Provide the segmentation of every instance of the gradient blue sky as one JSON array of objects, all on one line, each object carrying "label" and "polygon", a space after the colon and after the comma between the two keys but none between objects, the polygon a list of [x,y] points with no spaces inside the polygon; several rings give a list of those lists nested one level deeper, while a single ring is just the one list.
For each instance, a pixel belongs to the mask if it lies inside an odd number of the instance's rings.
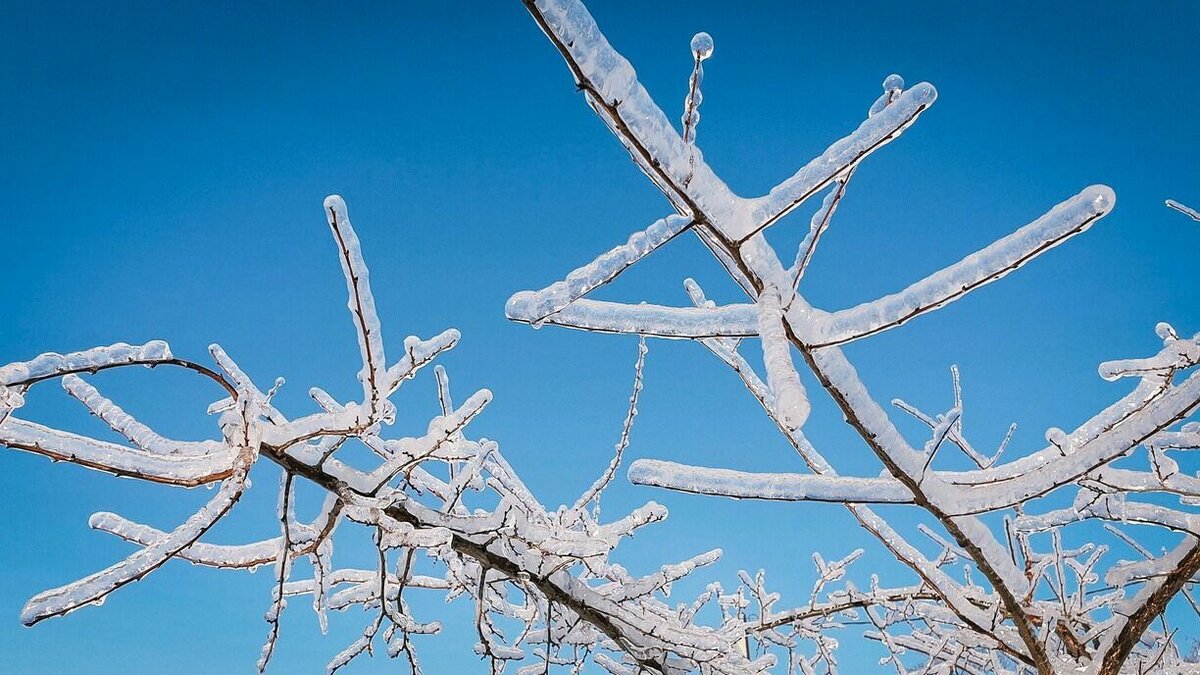
[{"label": "gradient blue sky", "polygon": [[[560,58],[515,0],[483,3],[8,3],[0,43],[0,139],[4,273],[0,289],[0,363],[117,341],[169,340],[177,354],[204,359],[206,345],[217,340],[261,383],[284,375],[283,408],[306,412],[309,385],[352,396],[358,359],[338,264],[320,208],[325,194],[344,194],[361,237],[389,341],[458,326],[465,339],[445,360],[459,396],[487,385],[497,396],[472,433],[493,438],[546,504],[574,498],[607,463],[628,395],[636,340],[509,324],[503,301],[515,290],[542,287],[666,212],[666,204],[580,99]],[[1096,377],[1097,362],[1155,351],[1154,323],[1166,319],[1188,334],[1200,329],[1200,297],[1190,261],[1200,245],[1200,226],[1162,207],[1164,197],[1200,203],[1199,5],[1192,3],[956,3],[695,3],[592,2],[595,18],[673,118],[684,98],[692,33],[713,34],[699,137],[710,164],[740,193],[763,192],[858,123],[890,72],[936,84],[941,98],[917,125],[861,168],[807,278],[807,292],[818,306],[838,308],[894,290],[1023,224],[1086,185],[1102,181],[1118,191],[1117,210],[1087,234],[955,306],[847,350],[874,392],[936,410],[950,407],[949,364],[963,368],[967,429],[979,446],[993,447],[1015,419],[1014,451],[1038,447],[1047,426],[1071,427],[1127,389]],[[175,563],[95,607],[25,630],[16,617],[27,596],[108,565],[130,549],[86,527],[88,514],[107,509],[169,528],[209,496],[137,484],[5,451],[0,560],[0,660],[15,672],[249,672],[263,640],[271,574],[222,573]],[[737,569],[766,567],[787,601],[803,602],[810,588],[813,550],[833,558],[866,546],[856,578],[873,568],[894,584],[909,581],[837,507],[742,503],[663,493],[621,482],[606,500],[611,516],[651,498],[669,506],[672,518],[626,545],[622,559],[635,571],[721,546],[727,557],[681,591],[680,599],[710,579],[733,584]],[[799,462],[725,368],[697,344],[654,342],[630,454],[750,469],[796,470]],[[216,393],[176,373],[110,375],[97,382],[130,410],[170,433],[202,437],[213,429],[202,408]],[[682,237],[601,292],[600,297],[683,303],[682,278],[693,275],[719,300],[738,295],[696,240]],[[336,615],[324,639],[303,602],[292,602],[273,672],[316,672],[359,633],[367,614]],[[469,604],[430,598],[419,611],[446,619],[446,635],[420,641],[430,675],[477,671]],[[871,475],[879,469],[827,400],[818,396],[809,434],[844,471]],[[269,468],[215,539],[228,542],[273,535],[276,477]],[[24,414],[85,431],[97,427],[52,387],[43,387]],[[401,392],[401,430],[420,429],[436,407],[428,374]],[[873,671],[878,649],[847,639],[841,657],[847,673]],[[769,236],[789,251],[807,224],[807,211],[781,222]],[[359,662],[353,672],[391,672],[398,665],[381,658]],[[367,537],[347,526],[347,564]],[[1195,615],[1172,615],[1192,638],[1200,633]],[[890,510],[909,531],[913,520]]]}]

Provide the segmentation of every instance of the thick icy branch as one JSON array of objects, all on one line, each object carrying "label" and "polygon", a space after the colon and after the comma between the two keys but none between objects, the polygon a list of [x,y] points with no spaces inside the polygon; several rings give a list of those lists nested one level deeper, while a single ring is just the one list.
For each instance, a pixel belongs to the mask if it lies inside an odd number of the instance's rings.
[{"label": "thick icy branch", "polygon": [[363,365],[359,378],[364,388],[364,404],[371,415],[375,415],[382,401],[386,366],[382,331],[369,281],[369,273],[362,255],[359,240],[350,222],[346,205],[341,196],[333,195],[326,198],[324,204],[329,225],[339,249],[339,257],[346,280],[349,297],[347,305],[354,319]]},{"label": "thick icy branch", "polygon": [[11,387],[33,384],[40,381],[72,373],[92,372],[113,367],[137,364],[151,365],[171,361],[173,357],[167,344],[162,341],[153,341],[139,346],[120,343],[67,354],[45,353],[30,361],[11,363],[0,368],[0,386]]},{"label": "thick icy branch", "polygon": [[767,380],[775,399],[775,409],[780,421],[786,429],[793,430],[802,427],[810,412],[810,406],[807,395],[792,361],[790,344],[786,336],[778,289],[768,288],[759,296],[757,304],[757,314],[759,334],[762,342],[764,364],[767,374]]},{"label": "thick icy branch", "polygon": [[831,145],[823,154],[815,158],[789,178],[775,187],[766,195],[751,201],[750,213],[737,230],[730,233],[736,241],[741,242],[768,227],[861,162],[866,156],[895,139],[919,117],[937,98],[936,88],[927,83],[919,83],[901,94],[897,100],[878,114],[869,117],[855,131]]},{"label": "thick icy branch", "polygon": [[104,570],[62,587],[45,592],[31,598],[21,613],[21,621],[27,625],[32,625],[44,619],[64,614],[79,607],[99,600],[124,585],[140,579],[192,544],[233,507],[245,487],[247,474],[257,454],[257,448],[243,448],[233,473],[209,503],[168,535],[142,549],[123,561]]},{"label": "thick icy branch", "polygon": [[0,426],[0,445],[41,455],[60,461],[66,461],[93,469],[155,482],[185,486],[192,486],[210,483],[229,477],[233,470],[235,451],[223,447],[209,454],[201,455],[172,455],[146,451],[50,428],[10,416]]},{"label": "thick icy branch", "polygon": [[658,460],[641,459],[635,461],[628,471],[629,480],[636,484],[661,487],[678,491],[736,498],[782,501],[810,501],[844,503],[913,503],[912,493],[897,481],[885,478],[857,478],[837,476],[831,477],[807,474],[769,473],[753,473],[727,469],[699,467]]},{"label": "thick icy branch", "polygon": [[598,287],[613,280],[623,271],[688,228],[693,220],[677,215],[672,215],[657,221],[646,229],[633,234],[625,244],[614,248],[598,257],[590,263],[569,273],[565,279],[537,292],[524,291],[513,295],[506,304],[505,311],[510,320],[538,324]]},{"label": "thick icy branch", "polygon": [[631,334],[672,339],[696,339],[710,337],[744,337],[757,335],[756,306],[748,304],[738,304],[709,308],[672,307],[649,304],[630,304],[580,299],[544,319],[542,323],[595,332]]},{"label": "thick icy branch", "polygon": [[1086,230],[1097,220],[1110,212],[1115,203],[1115,194],[1106,186],[1092,186],[1057,206],[1037,220],[956,263],[941,270],[897,293],[845,310],[832,313],[818,322],[811,331],[805,330],[803,340],[815,347],[844,343],[898,326],[930,310],[939,308],[986,284],[996,281],[1049,249]]}]

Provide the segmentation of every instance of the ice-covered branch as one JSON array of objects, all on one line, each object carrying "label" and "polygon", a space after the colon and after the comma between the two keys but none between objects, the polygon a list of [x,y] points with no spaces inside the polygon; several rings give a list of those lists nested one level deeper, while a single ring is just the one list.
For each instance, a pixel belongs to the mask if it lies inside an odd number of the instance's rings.
[{"label": "ice-covered branch", "polygon": [[757,334],[756,310],[754,305],[738,304],[707,308],[674,307],[650,304],[629,304],[581,299],[546,317],[542,323],[595,332],[631,334],[672,339],[697,339],[711,337],[745,337]]},{"label": "ice-covered branch", "polygon": [[98,601],[124,585],[142,578],[192,544],[232,508],[246,486],[249,470],[258,454],[258,443],[249,415],[242,414],[241,443],[231,476],[223,482],[219,491],[207,504],[176,529],[124,560],[104,570],[62,587],[44,592],[31,598],[21,613],[21,621],[27,625],[32,625],[44,619],[65,614],[81,606]]},{"label": "ice-covered branch", "polygon": [[782,501],[808,501],[867,504],[872,503],[913,503],[912,494],[899,482],[885,478],[830,477],[807,474],[753,473],[733,470],[690,466],[666,461],[642,459],[634,462],[629,469],[629,479],[636,484],[655,486],[678,491],[736,498]]},{"label": "ice-covered branch", "polygon": [[1092,186],[1058,205],[1038,219],[1007,236],[897,293],[845,310],[832,313],[816,324],[811,331],[804,334],[803,339],[814,347],[844,343],[896,327],[928,311],[939,308],[986,284],[996,281],[1044,252],[1085,231],[1100,218],[1110,212],[1115,203],[1115,194],[1106,186]]},{"label": "ice-covered branch", "polygon": [[[900,76],[889,76],[863,124],[762,197],[745,199],[732,194],[701,159],[695,179],[685,180],[695,126],[699,60],[694,60],[680,139],[578,2],[547,0],[526,3],[561,53],[592,106],[679,213],[696,220],[692,229],[755,304],[753,318],[737,305],[715,306],[690,279],[685,283],[693,309],[602,303],[568,295],[543,322],[594,331],[695,339],[730,367],[814,474],[754,474],[640,459],[629,470],[633,481],[678,490],[742,498],[833,501],[842,503],[886,549],[921,579],[920,597],[859,605],[899,673],[918,662],[929,672],[1049,673],[1070,670],[1112,673],[1136,663],[1140,672],[1174,672],[1181,662],[1169,629],[1150,630],[1150,619],[1194,577],[1182,571],[1131,610],[1138,620],[1115,622],[1125,590],[1094,587],[1105,548],[1066,550],[1058,531],[1081,517],[1126,518],[1192,533],[1197,478],[1184,474],[1172,454],[1195,446],[1196,428],[1184,425],[1200,404],[1197,339],[1180,339],[1170,327],[1158,328],[1165,348],[1154,357],[1106,363],[1100,369],[1104,378],[1136,377],[1135,389],[1069,433],[1050,429],[1046,447],[1000,464],[1016,425],[1009,428],[996,453],[980,453],[962,430],[963,397],[955,370],[955,400],[944,415],[928,415],[897,399],[897,405],[928,427],[930,435],[914,448],[881,408],[838,345],[891,329],[995,281],[1088,228],[1112,210],[1116,197],[1107,186],[1091,186],[1026,226],[893,295],[830,314],[814,307],[798,292],[800,280],[853,175],[865,157],[900,134],[937,98],[932,86],[922,83],[906,90]],[[809,405],[789,352],[795,348],[844,416],[884,466],[882,478],[843,478],[799,430]],[[826,617],[788,635],[765,632],[765,641],[788,652],[789,670],[806,673],[835,665]],[[828,190],[788,268],[761,232],[821,190]],[[929,558],[865,504],[909,503],[924,510],[935,526],[920,525],[941,551]],[[1073,509],[1041,515],[1029,511],[1031,501],[1056,491],[1073,491],[1087,498]],[[740,352],[742,337],[761,337],[766,377],[760,376]],[[1028,529],[1033,522],[1051,528],[1053,551],[1042,553]],[[943,446],[958,446],[977,469],[948,468]],[[1112,466],[1137,452],[1144,446],[1148,470]],[[1131,498],[1152,494],[1179,498],[1180,510]],[[799,638],[812,640],[817,654],[806,658],[794,652]],[[734,594],[726,616],[741,616],[747,596]],[[773,602],[756,581],[745,587],[766,606]],[[1100,637],[1119,630],[1123,647],[1100,645]],[[965,562],[962,581],[949,578],[948,565]],[[1178,571],[1190,569],[1181,559],[1171,562]],[[905,656],[905,649],[924,656],[924,662]],[[632,93],[629,107],[616,91]],[[998,521],[977,515],[1000,513]]]},{"label": "ice-covered branch", "polygon": [[224,447],[204,455],[161,454],[99,440],[51,428],[10,416],[0,426],[0,445],[45,456],[56,461],[65,461],[105,472],[157,482],[187,487],[211,483],[227,478],[233,473],[234,450]]},{"label": "ice-covered branch", "polygon": [[1196,221],[1200,222],[1200,212],[1198,212],[1194,209],[1177,201],[1168,198],[1165,203],[1168,207],[1180,212]]},{"label": "ice-covered branch", "polygon": [[511,297],[505,308],[508,318],[517,321],[539,324],[596,288],[613,280],[623,271],[688,228],[693,222],[689,219],[675,214],[657,221],[646,229],[633,234],[625,244],[614,248],[598,257],[590,263],[569,273],[565,279],[537,292],[520,292]]},{"label": "ice-covered branch", "polygon": [[770,190],[768,194],[751,201],[750,214],[736,232],[731,233],[737,242],[743,242],[774,223],[839,178],[843,177],[870,154],[899,137],[937,98],[937,91],[930,83],[920,83],[904,91],[892,104],[877,114],[868,117],[855,131],[834,143],[821,155],[813,159],[789,178]]},{"label": "ice-covered branch", "polygon": [[362,255],[360,243],[349,218],[345,202],[340,196],[333,195],[326,198],[324,204],[329,224],[339,251],[339,257],[346,280],[349,297],[347,305],[354,319],[363,365],[359,378],[364,388],[364,403],[369,415],[375,415],[383,401],[383,383],[386,371],[386,362],[381,327],[369,281],[369,273]]},{"label": "ice-covered branch", "polygon": [[[420,435],[385,438],[381,422],[392,422],[390,397],[402,383],[459,340],[457,331],[449,330],[429,340],[405,339],[403,357],[389,368],[359,243],[339,197],[325,200],[329,223],[341,257],[362,358],[363,402],[339,402],[320,387],[309,391],[319,410],[291,418],[271,401],[283,380],[264,391],[218,344],[210,348],[215,368],[174,358],[162,342],[139,347],[116,345],[65,355],[51,354],[3,367],[4,416],[0,424],[0,444],[140,480],[186,486],[222,481],[211,501],[180,525],[168,531],[103,512],[93,515],[90,525],[138,546],[127,559],[74,583],[36,595],[21,615],[29,625],[102,600],[122,586],[143,578],[173,558],[218,568],[252,570],[261,565],[276,565],[266,619],[270,629],[258,666],[265,669],[282,636],[280,617],[290,597],[308,594],[323,629],[328,611],[359,607],[374,611],[360,638],[332,658],[327,669],[335,672],[383,640],[390,656],[403,657],[419,673],[415,638],[440,631],[441,622],[414,617],[408,594],[435,591],[474,602],[486,655],[498,671],[510,660],[580,665],[590,653],[598,663],[619,664],[664,675],[702,669],[718,673],[761,673],[774,662],[771,657],[750,661],[737,645],[748,624],[723,622],[715,628],[675,614],[664,601],[674,583],[717,558],[717,551],[663,566],[657,575],[630,577],[609,556],[624,538],[666,517],[666,510],[652,502],[621,517],[602,521],[598,497],[616,473],[629,436],[641,388],[645,346],[640,347],[633,390],[614,459],[598,481],[569,507],[546,510],[519,478],[492,441],[467,439],[465,429],[492,397],[485,388],[454,406],[445,369],[436,370],[440,412]],[[77,375],[126,366],[166,364],[184,367],[217,383],[228,396],[209,407],[217,418],[221,439],[192,442],[169,440],[132,416]],[[211,544],[201,538],[236,505],[260,456],[281,468],[277,536],[244,544]],[[130,446],[98,440],[13,417],[29,388],[58,377],[68,393],[130,442]],[[343,520],[373,530],[376,553],[373,570],[335,565],[334,532]],[[327,495],[315,520],[303,522],[296,518],[299,482],[312,483]],[[352,442],[363,444],[376,458],[367,463],[341,451]],[[441,567],[442,577],[415,573],[421,557]],[[505,636],[500,625],[520,624],[520,631]],[[577,650],[579,664],[565,656],[564,645]],[[311,579],[293,579],[297,569],[311,570]]]}]

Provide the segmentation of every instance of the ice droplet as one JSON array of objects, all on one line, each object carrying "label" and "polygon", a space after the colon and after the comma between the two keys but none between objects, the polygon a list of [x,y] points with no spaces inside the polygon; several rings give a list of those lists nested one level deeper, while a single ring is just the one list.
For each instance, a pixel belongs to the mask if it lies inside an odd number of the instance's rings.
[{"label": "ice droplet", "polygon": [[712,38],[707,32],[699,32],[691,39],[691,49],[696,58],[702,61],[711,57],[714,49],[714,43]]}]

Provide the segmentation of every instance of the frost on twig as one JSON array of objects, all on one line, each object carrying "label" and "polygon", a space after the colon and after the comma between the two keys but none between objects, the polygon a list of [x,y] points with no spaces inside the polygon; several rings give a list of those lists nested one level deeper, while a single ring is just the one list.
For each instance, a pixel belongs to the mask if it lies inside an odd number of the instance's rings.
[{"label": "frost on twig", "polygon": [[[1189,599],[1200,572],[1200,479],[1185,467],[1200,442],[1200,426],[1191,421],[1200,403],[1200,335],[1185,337],[1164,323],[1156,329],[1163,346],[1151,356],[1107,362],[1099,370],[1105,380],[1128,379],[1134,388],[1070,431],[1051,429],[1042,448],[1011,450],[1014,425],[986,452],[964,431],[964,393],[957,368],[952,370],[953,400],[941,413],[929,413],[896,398],[895,405],[928,428],[915,442],[903,436],[839,346],[891,330],[969,295],[1091,228],[1114,209],[1115,193],[1104,185],[1087,186],[1011,233],[895,293],[845,309],[814,308],[800,290],[802,280],[856,170],[868,156],[901,135],[938,97],[931,84],[906,85],[899,75],[889,75],[863,122],[761,197],[735,195],[705,160],[695,138],[703,50],[696,51],[680,131],[676,130],[578,0],[525,0],[526,7],[560,54],[588,103],[665,197],[676,218],[683,218],[748,297],[749,303],[716,305],[691,278],[685,281],[690,307],[601,302],[585,296],[617,274],[590,275],[591,282],[559,290],[603,262],[605,255],[543,291],[517,293],[509,304],[509,318],[591,331],[696,340],[731,369],[812,472],[766,474],[642,459],[632,462],[630,480],[672,490],[745,499],[838,502],[916,577],[912,586],[840,589],[837,599],[810,598],[809,608],[783,613],[751,630],[742,648],[786,655],[789,673],[835,672],[836,630],[861,622],[886,653],[880,663],[901,673],[1173,673],[1193,670],[1163,615],[1172,598]],[[882,467],[879,477],[840,476],[832,460],[850,449],[823,452],[802,433],[810,402],[793,363],[794,350]],[[1174,533],[1175,549],[1157,556],[1137,544],[1143,560],[1119,563],[1105,545],[1065,547],[1063,533],[1086,520],[1108,521],[1121,545],[1137,541],[1135,524]],[[822,190],[825,195],[788,267],[761,234]],[[909,541],[873,509],[879,503],[919,508],[925,519],[919,529],[936,549]],[[739,590],[721,600],[727,616],[742,616],[754,597],[766,617],[779,600],[748,576]],[[742,352],[747,338],[759,338],[764,349],[762,374]],[[1071,508],[1046,509],[1038,499],[1066,494],[1076,497]],[[557,297],[537,313],[520,311],[529,298]],[[841,568],[817,559],[822,581]],[[1175,201],[1167,205],[1199,221],[1200,215]]]}]

